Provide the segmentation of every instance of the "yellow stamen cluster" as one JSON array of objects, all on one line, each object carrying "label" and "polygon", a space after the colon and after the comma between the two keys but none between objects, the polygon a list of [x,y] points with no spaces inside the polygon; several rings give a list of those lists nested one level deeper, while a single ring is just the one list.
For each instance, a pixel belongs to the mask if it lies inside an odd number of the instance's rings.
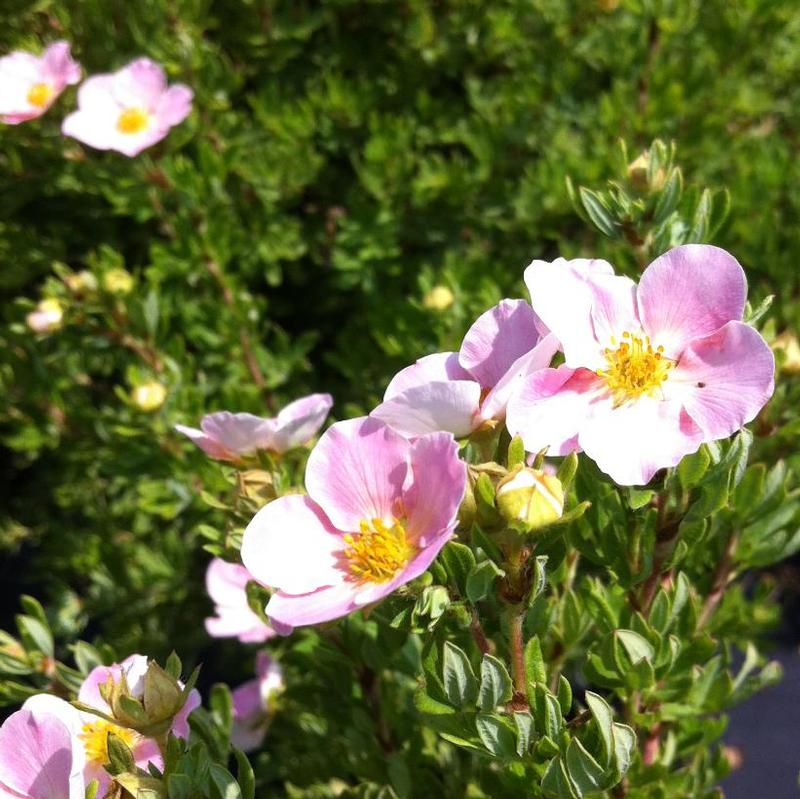
[{"label": "yellow stamen cluster", "polygon": [[390,528],[379,519],[372,519],[370,523],[363,519],[360,524],[360,533],[344,535],[347,546],[344,551],[351,575],[359,582],[380,583],[387,582],[397,575],[406,565],[414,552],[414,547],[408,543],[405,528],[402,522],[396,519]]},{"label": "yellow stamen cluster", "polygon": [[117,130],[124,134],[135,134],[144,130],[149,125],[149,115],[142,109],[133,107],[125,109],[120,115],[117,121]]},{"label": "yellow stamen cluster", "polygon": [[[607,348],[603,351],[607,362],[607,368],[598,370],[597,374],[605,379],[607,385],[613,394],[616,407],[629,400],[634,400],[646,394],[651,396],[658,389],[667,377],[674,364],[663,356],[664,346],[654,348],[649,337],[640,338],[627,331],[622,334],[623,340],[616,349]],[[617,343],[612,338],[612,344]]]},{"label": "yellow stamen cluster", "polygon": [[111,732],[129,747],[133,746],[137,738],[137,733],[132,730],[118,726],[102,719],[97,720],[84,725],[79,736],[84,743],[87,760],[100,765],[105,765],[109,764],[108,743],[108,737]]},{"label": "yellow stamen cluster", "polygon": [[53,98],[55,93],[54,89],[50,84],[44,83],[37,83],[30,87],[27,96],[28,103],[39,108],[43,108],[47,107]]}]

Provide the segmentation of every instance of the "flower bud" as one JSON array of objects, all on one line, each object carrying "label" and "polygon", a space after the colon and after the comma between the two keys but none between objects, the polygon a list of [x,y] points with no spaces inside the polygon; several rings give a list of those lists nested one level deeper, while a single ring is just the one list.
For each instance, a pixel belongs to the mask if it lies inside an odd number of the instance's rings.
[{"label": "flower bud", "polygon": [[167,395],[167,391],[164,385],[157,381],[153,380],[139,385],[134,388],[132,395],[132,402],[138,409],[148,413],[156,410],[162,405],[165,400]]},{"label": "flower bud", "polygon": [[64,282],[69,290],[77,295],[82,295],[91,293],[97,290],[98,285],[97,280],[94,274],[86,269],[79,272],[67,274],[63,278]]},{"label": "flower bud", "polygon": [[134,281],[133,276],[126,270],[120,267],[116,267],[107,271],[103,276],[103,286],[105,290],[111,294],[118,295],[126,295],[133,289]]},{"label": "flower bud", "polygon": [[496,505],[501,514],[508,522],[520,524],[531,531],[557,521],[563,515],[564,501],[564,490],[558,478],[543,471],[525,467],[512,474],[498,486],[496,497]]},{"label": "flower bud", "polygon": [[779,350],[783,352],[783,359],[779,361],[781,370],[788,374],[800,374],[800,345],[796,336],[788,330],[786,330],[775,338],[772,344],[772,349],[777,352]]},{"label": "flower bud", "polygon": [[423,298],[423,305],[426,309],[441,312],[447,310],[454,302],[455,298],[453,293],[448,287],[441,285],[437,285],[425,294]]},{"label": "flower bud", "polygon": [[648,188],[654,191],[658,191],[663,188],[666,176],[664,170],[659,168],[653,177],[652,185],[649,181],[650,159],[649,153],[645,151],[640,154],[634,161],[629,164],[627,170],[629,178],[634,187],[640,191],[646,191]]},{"label": "flower bud", "polygon": [[39,302],[35,310],[28,314],[26,318],[26,323],[28,327],[36,333],[45,334],[53,332],[59,329],[62,325],[64,309],[60,301],[54,298],[48,298]]}]

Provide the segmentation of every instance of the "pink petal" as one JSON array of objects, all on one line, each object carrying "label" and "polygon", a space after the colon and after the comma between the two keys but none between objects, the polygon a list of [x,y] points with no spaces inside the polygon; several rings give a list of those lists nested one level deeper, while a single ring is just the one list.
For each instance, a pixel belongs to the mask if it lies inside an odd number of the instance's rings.
[{"label": "pink petal", "polygon": [[622,341],[622,333],[627,332],[636,335],[641,329],[636,302],[636,284],[627,277],[612,275],[602,275],[594,277],[590,285],[592,292],[592,301],[591,318],[595,337],[599,343],[605,347],[616,348]]},{"label": "pink petal", "polygon": [[603,383],[593,372],[584,369],[574,370],[566,366],[561,366],[556,369],[544,369],[524,378],[508,404],[506,422],[509,433],[513,436],[520,435],[528,452],[537,452],[549,446],[549,455],[565,455],[578,449],[577,436],[584,421],[591,412],[591,406],[603,392]]},{"label": "pink petal", "polygon": [[247,413],[231,413],[227,411],[221,411],[203,416],[201,423],[201,428],[208,438],[215,441],[227,451],[239,456],[252,454],[260,449],[274,449],[275,420],[264,418]]},{"label": "pink petal", "polygon": [[247,607],[246,590],[246,585],[252,578],[248,570],[241,564],[228,562],[216,556],[210,562],[206,572],[205,582],[208,593],[215,604],[230,607]]},{"label": "pink petal", "polygon": [[691,244],[674,248],[653,261],[641,276],[638,293],[639,313],[645,329],[656,344],[664,346],[668,357],[676,357],[690,341],[710,334],[730,321],[742,319],[746,295],[746,282],[743,270],[736,259],[723,249],[708,245]]},{"label": "pink petal", "polygon": [[501,380],[517,359],[535,347],[540,338],[537,317],[530,305],[523,300],[504,299],[495,306],[482,314],[469,329],[463,341],[459,354],[459,364],[465,369],[485,388],[492,388]]},{"label": "pink petal", "polygon": [[323,424],[333,404],[333,399],[330,394],[314,394],[295,401],[283,408],[277,416],[273,448],[279,452],[285,452],[293,448],[302,446],[315,436]]},{"label": "pink petal", "polygon": [[128,657],[121,662],[109,666],[103,665],[95,667],[86,677],[79,691],[78,698],[82,703],[96,708],[104,712],[108,712],[108,705],[102,697],[99,686],[110,680],[118,681],[124,673],[132,695],[141,696],[144,688],[144,678],[147,668],[147,656],[135,654]]},{"label": "pink petal", "polygon": [[516,390],[521,381],[528,375],[548,367],[560,346],[558,340],[551,334],[546,334],[533,349],[523,355],[517,360],[489,393],[482,404],[480,415],[481,420],[505,418],[507,404],[510,398]]},{"label": "pink petal", "polygon": [[381,404],[371,412],[371,417],[381,420],[402,435],[412,437],[439,431],[447,431],[458,437],[467,436],[481,424],[480,411],[481,386],[473,380],[454,380],[448,382],[436,381],[409,388]]},{"label": "pink petal", "polygon": [[65,86],[74,84],[79,82],[81,75],[81,69],[77,62],[72,58],[69,43],[65,41],[57,41],[50,45],[45,51],[42,57],[43,67],[47,74],[59,91]]},{"label": "pink petal", "polygon": [[676,465],[683,457],[696,451],[702,442],[702,433],[677,402],[643,396],[635,401],[614,408],[612,398],[608,397],[594,406],[592,415],[582,425],[578,441],[586,454],[596,462],[599,468],[620,485],[643,485],[649,482],[658,470]]},{"label": "pink petal", "polygon": [[175,717],[171,731],[176,737],[184,739],[189,738],[190,729],[188,719],[192,712],[201,705],[201,698],[199,692],[195,689],[190,691],[182,708]]},{"label": "pink petal", "polygon": [[324,433],[308,459],[306,471],[306,487],[311,498],[318,503],[335,528],[347,532],[358,531],[362,520],[380,519],[390,523],[396,513],[408,472],[409,442],[378,419],[361,417],[334,424]]},{"label": "pink petal", "polygon": [[442,532],[454,528],[458,511],[464,495],[466,480],[466,464],[458,458],[458,446],[450,433],[432,433],[419,438],[413,443],[411,453],[411,465],[413,481],[406,494],[404,502],[407,518],[407,534],[421,546],[425,546],[427,542],[440,536]]},{"label": "pink petal", "polygon": [[774,357],[768,345],[757,331],[744,323],[732,321],[710,335],[691,342],[683,352],[676,368],[669,376],[666,387],[670,395],[682,402],[683,407],[702,430],[706,441],[728,437],[753,419],[770,398],[774,390]]},{"label": "pink petal", "polygon": [[125,67],[114,73],[114,96],[118,103],[125,108],[136,107],[154,112],[160,99],[166,88],[166,76],[162,67],[157,63],[148,58],[139,58],[130,63]]},{"label": "pink petal", "polygon": [[220,460],[231,460],[235,458],[235,454],[228,450],[218,442],[208,437],[200,430],[182,425],[175,425],[174,429],[178,432],[186,436],[202,450],[211,457]]},{"label": "pink petal", "polygon": [[231,732],[231,742],[233,746],[245,752],[253,751],[259,747],[263,740],[266,732],[268,717],[265,710],[261,694],[260,680],[250,680],[237,687],[232,691],[233,711],[233,720]]},{"label": "pink petal", "polygon": [[298,595],[290,595],[279,591],[271,596],[265,611],[271,620],[284,629],[320,623],[332,620],[347,615],[357,609],[355,598],[358,588],[358,583],[347,580],[338,584],[309,593]]},{"label": "pink petal", "polygon": [[251,521],[244,532],[241,553],[243,562],[252,575],[262,584],[296,594],[302,594],[324,586],[336,584],[342,580],[342,572],[337,568],[338,554],[344,545],[341,535],[333,528],[317,504],[309,497],[298,495],[288,495],[271,502],[261,509]]},{"label": "pink petal", "polygon": [[5,795],[16,795],[30,799],[80,799],[82,787],[73,776],[73,750],[71,732],[57,717],[47,714],[34,714],[30,709],[22,709],[10,715],[0,729],[0,792],[3,787],[17,793]]},{"label": "pink petal", "polygon": [[215,604],[216,616],[207,618],[204,623],[207,631],[212,637],[237,637],[243,643],[260,643],[276,635],[251,609],[247,600],[246,585],[252,578],[246,568],[239,564],[227,562],[219,558],[214,558],[209,565],[206,574],[206,585],[208,592]]},{"label": "pink petal", "polygon": [[[163,757],[157,744],[153,739],[145,738],[141,738],[136,743],[133,748],[134,761],[138,767],[147,770],[148,765],[151,764],[163,772],[164,767]],[[102,796],[99,790],[97,795]],[[104,784],[101,780],[101,788]],[[105,771],[105,768],[100,771]]]},{"label": "pink petal", "polygon": [[415,363],[396,374],[387,387],[384,396],[384,400],[389,400],[410,388],[420,386],[432,382],[448,382],[458,380],[473,380],[472,375],[459,365],[457,352],[439,352],[419,359]]},{"label": "pink petal", "polygon": [[194,94],[190,88],[181,84],[174,84],[163,93],[157,101],[154,113],[161,124],[170,127],[177,125],[184,121],[191,111]]}]

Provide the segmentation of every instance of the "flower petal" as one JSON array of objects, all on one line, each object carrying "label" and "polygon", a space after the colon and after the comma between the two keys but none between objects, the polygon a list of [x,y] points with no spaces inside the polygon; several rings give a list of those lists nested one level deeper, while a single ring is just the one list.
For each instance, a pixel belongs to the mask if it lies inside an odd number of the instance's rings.
[{"label": "flower petal", "polygon": [[213,637],[237,637],[243,643],[260,643],[276,635],[251,609],[247,600],[246,585],[252,578],[246,568],[239,564],[226,562],[220,558],[214,558],[210,563],[206,573],[206,587],[210,596],[215,603],[216,616],[205,619],[206,631]]},{"label": "flower petal", "polygon": [[439,431],[445,431],[459,437],[468,436],[481,422],[479,417],[481,386],[473,380],[454,380],[445,382],[436,381],[412,387],[382,403],[370,413],[371,417],[382,421],[404,436],[412,437]]},{"label": "flower petal", "polygon": [[205,435],[202,430],[182,425],[175,425],[174,429],[178,432],[186,436],[202,450],[211,457],[220,460],[230,460],[234,458],[234,454],[228,450],[218,442]]},{"label": "flower petal", "polygon": [[655,343],[664,346],[668,357],[676,357],[691,340],[710,334],[730,321],[742,319],[746,295],[746,280],[742,268],[734,257],[724,250],[710,245],[691,244],[674,248],[659,257],[648,266],[641,278],[638,291],[639,314],[645,329]]},{"label": "flower petal", "polygon": [[482,314],[472,325],[465,336],[459,352],[459,364],[471,374],[484,388],[493,388],[512,366],[517,359],[535,347],[540,338],[537,317],[530,305],[523,300],[505,299]]},{"label": "flower petal", "polygon": [[208,438],[216,442],[229,453],[240,456],[254,453],[257,449],[269,449],[274,448],[274,438],[275,420],[261,417],[246,413],[233,413],[226,411],[221,411],[205,415],[201,421],[201,428]]},{"label": "flower petal", "polygon": [[683,457],[696,451],[702,442],[702,433],[678,402],[644,396],[632,402],[614,408],[612,397],[608,397],[594,405],[592,413],[582,426],[579,436],[579,443],[588,456],[594,460],[600,469],[621,485],[643,485],[649,482],[658,470],[676,465]]},{"label": "flower petal", "polygon": [[419,438],[413,443],[411,451],[411,465],[413,481],[405,495],[404,502],[407,518],[407,533],[418,545],[423,546],[446,530],[452,529],[456,522],[458,510],[464,495],[466,483],[466,464],[458,458],[458,446],[450,433],[433,433]]},{"label": "flower petal", "polygon": [[142,57],[135,60],[118,71],[114,75],[113,93],[116,100],[123,108],[138,107],[151,112],[155,111],[159,100],[166,89],[166,76],[162,67],[157,63],[146,57]]},{"label": "flower petal", "polygon": [[591,281],[592,297],[591,319],[596,340],[604,347],[614,348],[620,344],[622,335],[626,331],[635,335],[640,331],[641,325],[638,315],[636,300],[636,284],[628,277],[612,275],[599,275]]},{"label": "flower petal", "polygon": [[337,554],[344,546],[342,538],[325,517],[318,505],[309,497],[298,495],[288,495],[277,499],[263,507],[250,522],[244,533],[241,551],[242,560],[253,577],[263,584],[295,594],[302,594],[342,581],[342,572],[336,568]]},{"label": "flower petal", "polygon": [[290,595],[279,591],[272,595],[266,607],[267,616],[277,625],[276,629],[283,630],[329,621],[347,615],[357,609],[354,600],[358,585],[350,581],[344,581],[339,584],[301,595]]},{"label": "flower petal", "polygon": [[759,333],[747,324],[732,321],[708,336],[692,341],[683,352],[677,366],[670,375],[665,387],[670,396],[680,400],[684,408],[703,432],[705,441],[724,438],[734,433],[754,418],[774,392],[774,358],[771,350]]},{"label": "flower petal", "polygon": [[473,380],[472,375],[459,365],[457,352],[439,352],[419,359],[413,364],[397,373],[387,386],[384,396],[384,400],[389,400],[410,388],[433,382],[447,382],[457,380]]},{"label": "flower petal", "polygon": [[301,446],[315,436],[324,422],[333,404],[333,399],[330,394],[314,394],[299,399],[284,407],[277,416],[273,444],[273,448],[280,453],[285,452],[293,448]]},{"label": "flower petal", "polygon": [[190,88],[182,84],[173,84],[157,100],[155,115],[160,124],[167,127],[172,127],[184,121],[191,111],[194,94]]},{"label": "flower petal", "polygon": [[362,520],[380,519],[388,524],[394,518],[408,473],[409,442],[377,418],[360,417],[334,424],[322,436],[308,459],[305,482],[309,495],[322,509],[336,529],[346,532],[358,531]]}]

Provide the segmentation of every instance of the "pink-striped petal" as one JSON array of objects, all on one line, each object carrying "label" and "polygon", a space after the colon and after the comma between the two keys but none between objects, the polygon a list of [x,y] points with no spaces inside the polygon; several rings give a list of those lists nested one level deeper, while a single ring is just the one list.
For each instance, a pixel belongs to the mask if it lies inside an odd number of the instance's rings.
[{"label": "pink-striped petal", "polygon": [[283,630],[325,622],[347,615],[357,609],[355,598],[358,588],[358,583],[348,580],[335,585],[306,594],[292,595],[279,591],[272,595],[266,607],[266,613],[283,635]]},{"label": "pink-striped petal", "polygon": [[299,399],[284,407],[278,415],[275,421],[275,430],[273,440],[273,447],[276,451],[281,453],[303,445],[316,435],[329,413],[333,403],[333,399],[330,394],[314,394]]},{"label": "pink-striped petal", "polygon": [[457,352],[439,352],[419,359],[413,364],[397,373],[387,386],[384,396],[384,400],[389,400],[407,390],[416,387],[432,382],[447,382],[459,380],[472,381],[473,377],[459,365]]}]

